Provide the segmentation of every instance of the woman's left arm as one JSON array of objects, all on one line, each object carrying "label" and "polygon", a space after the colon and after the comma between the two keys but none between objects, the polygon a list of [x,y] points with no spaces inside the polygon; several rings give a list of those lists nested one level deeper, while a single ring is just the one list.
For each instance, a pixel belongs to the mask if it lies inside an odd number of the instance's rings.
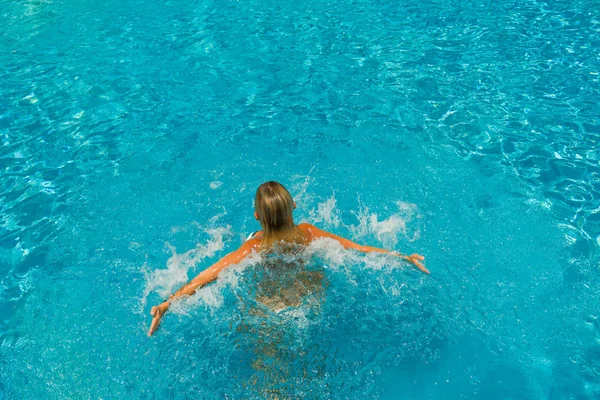
[{"label": "woman's left arm", "polygon": [[391,254],[406,260],[415,265],[418,269],[427,274],[431,274],[420,261],[424,261],[424,256],[416,253],[409,255],[405,255],[398,252],[388,250],[375,247],[362,245],[351,241],[342,237],[318,228],[313,225],[307,223],[299,224],[300,228],[307,231],[313,239],[324,237],[333,239],[339,242],[345,249],[354,249],[363,252],[375,252]]}]

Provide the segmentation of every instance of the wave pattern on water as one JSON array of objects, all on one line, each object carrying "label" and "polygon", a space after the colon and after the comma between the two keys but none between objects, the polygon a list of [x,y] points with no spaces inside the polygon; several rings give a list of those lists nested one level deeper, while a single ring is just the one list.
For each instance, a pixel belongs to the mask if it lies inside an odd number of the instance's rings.
[{"label": "wave pattern on water", "polygon": [[[600,53],[600,19],[595,1],[416,2],[360,1],[191,1],[68,2],[18,0],[3,5],[0,42],[0,398],[122,397],[175,398],[181,394],[261,396],[252,385],[232,384],[257,379],[284,397],[427,398],[593,398],[600,396],[598,305],[600,227]],[[187,278],[236,245],[259,226],[252,216],[252,197],[258,184],[272,178],[286,183],[298,203],[297,218],[369,244],[425,253],[432,276],[426,279],[384,257],[349,255],[327,242],[315,243],[312,249],[329,282],[324,306],[263,317],[240,306],[253,290],[250,264],[238,266],[167,317],[159,335],[147,341],[148,308]],[[270,350],[284,361],[270,369],[289,376],[288,387],[266,372],[273,357],[258,357],[249,338],[266,319],[277,342]]]}]

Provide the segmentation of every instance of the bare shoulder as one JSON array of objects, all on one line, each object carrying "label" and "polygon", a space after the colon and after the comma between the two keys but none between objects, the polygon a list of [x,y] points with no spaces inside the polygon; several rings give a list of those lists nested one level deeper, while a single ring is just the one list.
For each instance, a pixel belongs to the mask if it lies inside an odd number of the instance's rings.
[{"label": "bare shoulder", "polygon": [[305,231],[311,228],[313,228],[315,227],[311,224],[304,222],[297,225],[299,229]]},{"label": "bare shoulder", "polygon": [[298,225],[298,227],[311,241],[320,237],[326,236],[326,232],[309,223],[302,223]]},{"label": "bare shoulder", "polygon": [[314,236],[311,228],[315,228],[311,224],[307,223],[301,223],[297,225],[298,228],[308,240],[309,242],[313,240]]},{"label": "bare shoulder", "polygon": [[240,248],[240,250],[245,251],[259,250],[262,240],[262,235],[259,237],[256,236],[244,242]]},{"label": "bare shoulder", "polygon": [[314,234],[315,228],[316,230],[315,226],[309,223],[300,223],[302,224],[298,224],[297,226],[302,232],[310,237],[312,237]]}]

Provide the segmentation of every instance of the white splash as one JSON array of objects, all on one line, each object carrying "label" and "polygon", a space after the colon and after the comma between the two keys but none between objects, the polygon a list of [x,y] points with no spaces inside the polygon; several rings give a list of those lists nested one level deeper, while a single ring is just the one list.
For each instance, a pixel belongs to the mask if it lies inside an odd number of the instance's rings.
[{"label": "white splash", "polygon": [[401,259],[389,254],[373,253],[363,253],[356,251],[345,249],[340,243],[333,239],[329,238],[320,238],[312,242],[307,249],[307,253],[312,256],[316,256],[324,263],[326,268],[333,270],[344,270],[348,278],[352,281],[352,275],[351,270],[356,266],[360,266],[361,269],[380,270],[389,267],[400,267],[403,263]]},{"label": "white splash", "polygon": [[148,295],[153,292],[157,293],[163,298],[165,298],[176,290],[182,285],[188,281],[188,273],[189,269],[194,267],[202,260],[209,257],[213,257],[216,253],[224,248],[224,239],[231,236],[231,226],[212,228],[206,230],[211,237],[205,245],[199,244],[194,248],[182,254],[178,254],[175,248],[167,243],[167,245],[173,254],[167,261],[167,269],[149,270],[145,264],[142,271],[144,274],[146,285],[142,300],[142,309],[146,304],[146,300]]},{"label": "white splash", "polygon": [[333,239],[329,238],[320,238],[311,242],[307,249],[307,251],[311,256],[316,255],[326,262],[330,268],[337,268],[345,264],[352,255],[352,253],[348,252],[340,243]]},{"label": "white splash", "polygon": [[410,241],[416,241],[420,236],[420,231],[416,229],[410,233],[406,223],[413,220],[413,218],[420,218],[416,204],[399,201],[396,204],[399,211],[380,221],[377,213],[371,213],[367,207],[362,207],[357,212],[353,212],[358,220],[358,224],[346,226],[351,232],[354,239],[361,239],[373,234],[387,249],[393,249],[398,243],[400,236],[403,236]]},{"label": "white splash", "polygon": [[[310,210],[311,222],[320,223],[328,228],[344,226],[351,231],[350,239],[362,244],[369,244],[393,250],[402,235],[411,242],[419,238],[419,228],[408,228],[414,218],[421,218],[416,205],[400,201],[396,202],[397,211],[383,220],[375,213],[371,213],[367,207],[361,207],[355,214],[358,220],[358,225],[344,225],[340,217],[335,195],[318,205],[316,210]],[[166,264],[166,269],[151,270],[145,265],[143,269],[146,285],[142,300],[142,309],[146,306],[147,297],[152,293],[157,293],[161,298],[165,298],[187,282],[190,268],[194,268],[203,260],[211,257],[224,248],[225,239],[232,237],[231,226],[206,229],[211,237],[207,243],[199,245],[179,255],[174,247],[167,244],[172,253]],[[320,258],[328,269],[340,271],[347,276],[349,283],[353,283],[357,265],[362,269],[380,270],[389,267],[394,268],[406,264],[401,260],[391,255],[375,253],[364,254],[359,252],[346,250],[340,243],[332,239],[324,238],[313,241],[307,248],[307,253]],[[201,289],[193,296],[174,303],[170,310],[178,314],[184,314],[201,304],[209,307],[211,314],[223,305],[223,289],[228,286],[237,286],[240,273],[247,267],[261,261],[261,257],[254,253],[238,264],[226,268],[215,282]],[[369,243],[368,236],[374,236],[381,244]],[[221,214],[210,221],[216,223]]]},{"label": "white splash", "polygon": [[199,290],[192,296],[184,298],[179,301],[174,302],[170,310],[175,313],[187,315],[190,310],[194,310],[201,304],[207,306],[212,315],[223,303],[223,295],[226,287],[236,287],[240,278],[240,273],[248,267],[254,265],[262,260],[261,256],[257,253],[253,252],[239,263],[228,267],[223,270],[215,281]]},{"label": "white splash", "polygon": [[323,224],[327,228],[337,228],[340,224],[341,220],[340,219],[339,212],[337,208],[337,202],[334,195],[324,202],[318,203],[317,210],[312,210],[309,212],[312,223],[317,224]]},{"label": "white splash", "polygon": [[293,180],[297,180],[302,179],[301,181],[296,183],[292,184],[291,191],[292,196],[297,205],[299,209],[307,209],[312,200],[312,195],[308,191],[308,187],[311,183],[313,179],[309,176],[314,168],[314,166],[309,173],[309,175],[304,176],[300,175],[294,175]]}]

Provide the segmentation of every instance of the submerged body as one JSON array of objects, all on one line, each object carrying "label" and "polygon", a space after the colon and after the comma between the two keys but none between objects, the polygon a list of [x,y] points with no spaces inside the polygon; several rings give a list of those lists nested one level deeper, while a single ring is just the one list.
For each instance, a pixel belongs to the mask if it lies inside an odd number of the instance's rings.
[{"label": "submerged body", "polygon": [[235,328],[234,338],[236,346],[244,357],[239,382],[247,391],[247,398],[280,399],[297,398],[293,383],[307,379],[324,379],[326,355],[319,345],[308,345],[316,327],[322,323],[325,309],[327,281],[323,269],[300,254],[299,255],[266,257],[249,271],[251,282],[256,282],[246,289],[245,294],[238,297],[241,312],[239,324]]},{"label": "submerged body", "polygon": [[268,278],[261,281],[258,286],[256,300],[275,312],[279,312],[289,307],[298,307],[308,295],[322,292],[324,288],[323,277],[323,273],[316,271],[300,271],[291,282],[281,282],[280,280],[268,279]]},{"label": "submerged body", "polygon": [[[406,255],[375,247],[362,245],[320,229],[308,223],[294,224],[292,213],[296,205],[288,191],[279,183],[271,181],[261,185],[257,191],[255,202],[255,219],[259,221],[264,230],[257,232],[237,249],[203,271],[160,305],[153,307],[150,312],[153,318],[148,334],[150,336],[155,332],[172,301],[182,296],[194,294],[197,289],[216,279],[221,271],[227,267],[238,263],[253,253],[260,253],[267,254],[277,252],[301,251],[303,247],[320,238],[328,238],[337,241],[346,249],[352,249],[362,252],[374,252],[391,254],[402,258],[412,263],[423,272],[429,274],[429,272],[421,263],[424,257],[418,254]],[[275,311],[291,306],[300,304],[303,291],[305,295],[320,286],[322,291],[322,276],[298,273],[295,282],[289,287],[280,286],[282,282],[261,283],[270,289],[256,299]]]},{"label": "submerged body", "polygon": [[[325,287],[323,268],[309,268],[310,260],[303,251],[303,246],[296,245],[291,249],[278,249],[278,252],[292,252],[292,254],[271,254],[263,258],[257,271],[258,277],[254,293],[256,302],[264,306],[269,310],[278,313],[290,307],[298,307],[309,298],[313,298],[322,293]],[[256,231],[248,240],[257,237],[262,231]]]}]

